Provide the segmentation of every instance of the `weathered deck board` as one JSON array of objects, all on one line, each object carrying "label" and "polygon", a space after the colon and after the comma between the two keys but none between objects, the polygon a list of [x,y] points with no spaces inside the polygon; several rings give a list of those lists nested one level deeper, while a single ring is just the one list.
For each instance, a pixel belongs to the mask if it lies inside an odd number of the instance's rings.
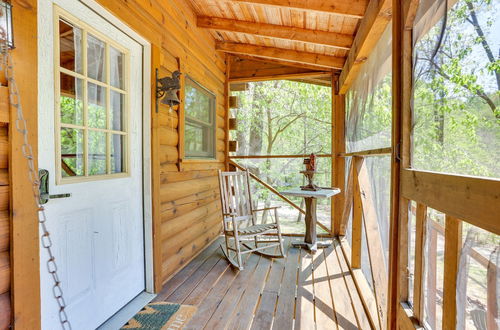
[{"label": "weathered deck board", "polygon": [[243,271],[235,270],[228,265],[218,247],[220,241],[215,242],[193,260],[167,283],[157,299],[195,305],[199,308],[185,329],[338,329],[369,329],[369,324],[342,253],[336,250],[339,246],[337,240],[331,248],[319,251],[313,255],[290,246],[292,240],[299,239],[286,237],[285,243],[287,258],[273,260],[253,254],[244,256],[245,267]]}]

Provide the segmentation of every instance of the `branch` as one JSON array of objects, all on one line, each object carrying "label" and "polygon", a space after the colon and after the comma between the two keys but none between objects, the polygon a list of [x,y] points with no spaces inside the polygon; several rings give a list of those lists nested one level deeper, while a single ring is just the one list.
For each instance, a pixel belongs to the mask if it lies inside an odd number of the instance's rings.
[{"label": "branch", "polygon": [[[489,60],[492,64],[496,62],[496,60],[490,47],[486,39],[483,31],[480,25],[474,8],[471,2],[467,1],[466,0],[466,4],[469,10],[471,20],[466,20],[471,24],[472,24],[475,30],[481,41],[483,47]],[[500,72],[497,70],[495,70],[495,74],[497,83],[498,90],[500,90]]]},{"label": "branch", "polygon": [[[470,87],[465,84],[460,84],[462,87],[477,95],[485,101],[491,109],[496,119],[500,120],[500,113],[496,113],[496,106],[494,102],[486,95],[482,89],[474,89],[468,88]],[[419,58],[421,59],[429,61],[430,64],[436,68],[436,72],[444,78],[454,83],[450,76],[444,72],[442,70],[433,60],[425,58]]]}]

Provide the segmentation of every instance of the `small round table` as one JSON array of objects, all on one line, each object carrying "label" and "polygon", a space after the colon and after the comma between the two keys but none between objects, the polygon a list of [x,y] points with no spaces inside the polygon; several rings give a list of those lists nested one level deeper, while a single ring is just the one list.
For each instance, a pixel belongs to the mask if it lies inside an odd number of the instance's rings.
[{"label": "small round table", "polygon": [[316,226],[317,220],[316,211],[318,198],[328,198],[340,193],[341,192],[339,188],[326,189],[322,189],[315,191],[303,190],[299,188],[281,192],[281,194],[291,196],[304,198],[306,207],[305,221],[306,227],[304,242],[293,242],[291,246],[298,247],[305,247],[314,253],[319,248],[324,248],[330,246],[331,243],[317,242]]}]

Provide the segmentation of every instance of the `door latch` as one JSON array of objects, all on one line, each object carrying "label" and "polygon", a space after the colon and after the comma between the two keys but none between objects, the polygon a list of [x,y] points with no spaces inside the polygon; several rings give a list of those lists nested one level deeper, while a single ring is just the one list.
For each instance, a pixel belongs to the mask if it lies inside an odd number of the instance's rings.
[{"label": "door latch", "polygon": [[49,171],[45,169],[39,169],[40,191],[40,199],[39,201],[41,205],[45,204],[51,199],[64,198],[71,197],[71,194],[69,193],[58,194],[52,195],[49,194]]}]

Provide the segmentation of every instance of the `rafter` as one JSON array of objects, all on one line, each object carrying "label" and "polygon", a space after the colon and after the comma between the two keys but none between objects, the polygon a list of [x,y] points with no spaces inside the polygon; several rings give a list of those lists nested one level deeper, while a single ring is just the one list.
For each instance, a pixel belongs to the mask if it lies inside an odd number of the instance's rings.
[{"label": "rafter", "polygon": [[366,7],[367,9],[368,0],[353,0],[349,1],[341,0],[331,0],[327,1],[323,0],[307,0],[309,1],[301,0],[225,0],[228,1],[238,3],[242,3],[280,7],[310,11],[327,13],[353,17],[356,18],[362,18],[364,15]]},{"label": "rafter", "polygon": [[215,45],[217,50],[229,53],[249,55],[263,58],[278,59],[286,62],[301,63],[317,68],[339,69],[343,67],[344,62],[343,58],[325,55],[314,53],[304,52],[287,49],[268,47],[239,43],[219,42]]},{"label": "rafter", "polygon": [[241,54],[237,54],[233,56],[235,56],[240,59],[244,59],[249,60],[256,61],[264,63],[280,65],[291,67],[300,68],[300,69],[319,70],[325,70],[325,68],[307,64],[303,63],[299,63],[293,62],[277,59],[269,58],[265,58],[248,55]]},{"label": "rafter", "polygon": [[356,77],[363,63],[365,62],[377,43],[391,19],[392,15],[392,4],[391,0],[371,0],[366,11],[365,17],[362,20],[342,71],[339,81],[339,89],[341,94],[345,94]]},{"label": "rafter", "polygon": [[265,37],[304,42],[343,49],[349,49],[354,41],[352,35],[329,32],[324,31],[307,29],[270,24],[258,23],[231,19],[212,17],[198,17],[197,22],[198,27],[206,28],[221,31],[225,31],[249,34]]}]

